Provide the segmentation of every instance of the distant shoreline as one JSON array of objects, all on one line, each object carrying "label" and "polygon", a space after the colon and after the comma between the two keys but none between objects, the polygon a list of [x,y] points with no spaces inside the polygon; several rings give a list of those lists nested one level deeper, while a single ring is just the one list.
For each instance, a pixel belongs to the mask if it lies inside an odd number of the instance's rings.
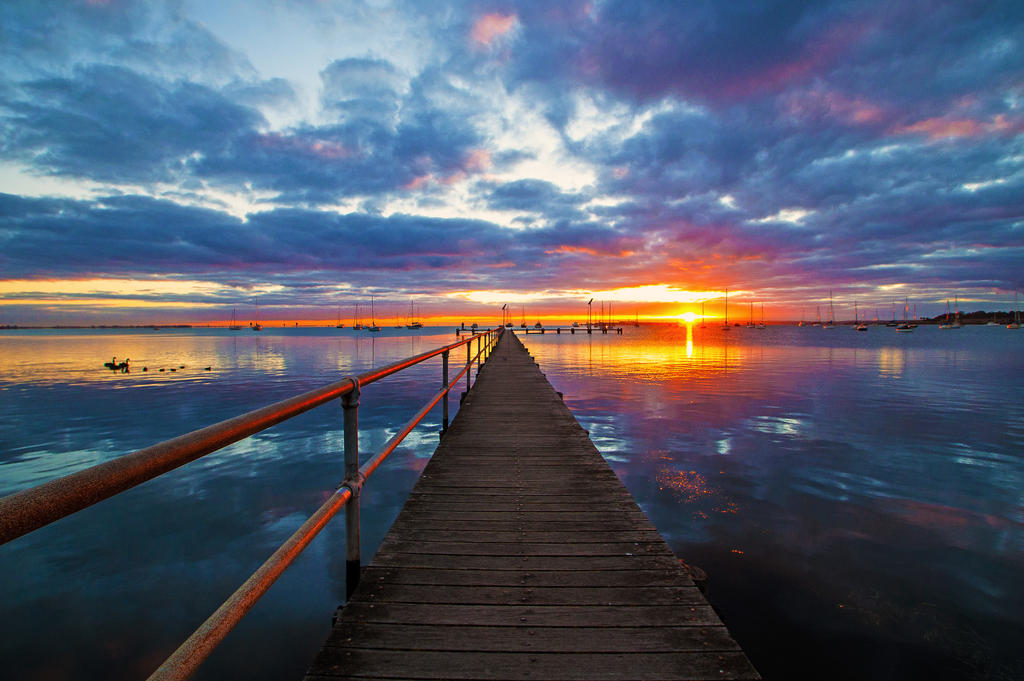
[{"label": "distant shoreline", "polygon": [[[230,328],[224,323],[193,323],[151,324],[38,325],[0,324],[0,330],[79,330],[102,329],[151,329]],[[1015,320],[1014,311],[989,311],[960,312],[960,321],[964,326],[985,325],[992,322],[1002,326]],[[920,317],[915,320],[907,320],[920,325],[935,325],[952,321],[953,315],[942,313],[931,318]],[[886,319],[870,320],[862,318],[859,322],[847,319],[832,321],[837,325],[853,325],[857,323],[864,323],[870,325],[885,325],[891,321],[902,322],[902,319],[890,320]],[[287,322],[279,328],[334,328],[334,323],[319,324],[300,321]],[[641,321],[641,325],[678,324],[677,320],[662,319]],[[797,326],[800,320],[787,320],[785,321],[767,321],[766,324],[772,326]],[[572,322],[544,324],[545,328],[568,328]],[[634,321],[626,319],[614,322],[615,326],[632,326]],[[706,322],[720,324],[721,318],[707,317]],[[802,326],[813,326],[812,322],[803,319]],[[447,328],[449,324],[437,324],[437,328]],[[742,321],[730,325],[743,326]],[[273,326],[267,328],[278,328]]]},{"label": "distant shoreline", "polygon": [[0,325],[0,330],[52,330],[75,329],[148,329],[171,328],[194,328],[193,324],[142,324],[138,325],[67,325],[45,326],[19,325]]}]

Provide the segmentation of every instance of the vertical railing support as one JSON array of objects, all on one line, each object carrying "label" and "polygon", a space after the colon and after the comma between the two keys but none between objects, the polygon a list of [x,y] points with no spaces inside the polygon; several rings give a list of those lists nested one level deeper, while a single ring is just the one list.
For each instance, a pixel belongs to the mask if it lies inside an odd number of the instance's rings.
[{"label": "vertical railing support", "polygon": [[361,482],[359,478],[359,454],[358,411],[360,395],[359,379],[355,377],[349,377],[353,384],[353,389],[342,397],[344,424],[344,466],[345,484],[351,489],[352,496],[346,507],[346,599],[351,597],[359,582],[361,567],[360,536],[360,500]]},{"label": "vertical railing support", "polygon": [[445,390],[443,401],[443,419],[441,432],[442,436],[447,431],[449,424],[449,393],[447,389],[449,381],[449,351],[445,350],[442,354],[442,386]]},{"label": "vertical railing support", "polygon": [[482,340],[481,336],[477,336],[477,375],[479,375],[480,368],[481,364],[481,348]]},{"label": "vertical railing support", "polygon": [[472,351],[472,339],[469,339],[466,344],[467,354],[467,359],[466,363],[467,367],[466,374],[466,380],[467,394],[471,387]]}]

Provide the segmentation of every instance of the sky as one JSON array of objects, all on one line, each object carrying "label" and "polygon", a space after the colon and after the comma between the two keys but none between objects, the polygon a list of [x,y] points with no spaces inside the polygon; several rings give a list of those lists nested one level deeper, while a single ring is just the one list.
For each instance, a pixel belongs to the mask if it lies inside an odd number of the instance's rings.
[{"label": "sky", "polygon": [[331,320],[373,300],[378,318],[405,318],[411,303],[425,320],[494,318],[502,304],[532,319],[584,317],[588,298],[611,304],[617,316],[655,319],[720,308],[727,288],[731,304],[763,303],[769,320],[808,318],[833,295],[839,317],[852,317],[852,305],[887,319],[893,299],[909,299],[921,314],[938,314],[955,295],[962,309],[1010,309],[1024,277],[1024,2],[998,1],[806,2],[793,0],[652,2],[616,0],[514,2],[386,0],[181,0],[174,2],[9,0],[0,4],[0,324],[198,323],[255,316],[255,301],[266,319]]}]

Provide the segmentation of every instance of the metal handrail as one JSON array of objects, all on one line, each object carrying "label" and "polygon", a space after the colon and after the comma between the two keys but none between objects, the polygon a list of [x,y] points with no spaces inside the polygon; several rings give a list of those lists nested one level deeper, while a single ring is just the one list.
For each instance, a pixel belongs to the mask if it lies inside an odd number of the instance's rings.
[{"label": "metal handrail", "polygon": [[[441,400],[445,400],[443,431],[448,427],[447,395],[465,374],[468,392],[473,361],[481,366],[505,328],[497,327],[449,345],[332,384],[164,442],[37,487],[0,498],[0,544],[27,533],[106,498],[337,397],[342,397],[345,410],[345,452],[346,476],[340,487],[149,677],[149,681],[179,681],[188,678],[341,508],[346,508],[347,591],[350,596],[358,580],[360,568],[359,531],[359,493],[364,482]],[[370,459],[358,466],[358,388],[441,354],[444,358],[442,388]],[[466,344],[468,361],[454,379],[448,381],[448,358],[450,350]],[[119,467],[110,465],[131,457],[131,461]],[[472,355],[471,342],[477,339],[477,355]],[[74,502],[65,502],[60,495],[72,496]],[[56,505],[61,512],[55,512],[50,505]]]},{"label": "metal handrail", "polygon": [[[19,537],[226,446],[351,392],[354,386],[350,377],[327,385],[165,441],[83,470],[0,498],[0,545]],[[359,385],[366,385],[497,331],[498,327],[448,345],[360,374],[357,378]]]}]

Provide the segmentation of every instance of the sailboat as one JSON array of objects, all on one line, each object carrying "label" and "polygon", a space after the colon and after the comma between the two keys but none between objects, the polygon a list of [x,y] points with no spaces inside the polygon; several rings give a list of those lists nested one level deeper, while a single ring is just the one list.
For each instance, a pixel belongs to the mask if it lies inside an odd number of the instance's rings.
[{"label": "sailboat", "polygon": [[1019,293],[1015,292],[1014,313],[1014,321],[1010,322],[1006,327],[1008,329],[1020,329],[1020,314],[1018,308],[1018,294]]},{"label": "sailboat", "polygon": [[639,327],[638,314],[638,308],[635,312],[634,328],[635,327]]},{"label": "sailboat", "polygon": [[252,324],[250,328],[254,331],[261,331],[263,327],[258,321],[258,296],[255,300],[256,314],[256,321]]},{"label": "sailboat", "polygon": [[520,328],[524,329],[528,328],[526,323],[525,320],[525,305],[523,305],[522,308],[522,315]]},{"label": "sailboat", "polygon": [[761,319],[759,323],[756,328],[759,329],[766,329],[764,314],[764,305],[762,301],[761,306]]},{"label": "sailboat", "polygon": [[381,330],[380,327],[375,324],[374,313],[374,300],[371,294],[371,324],[365,329],[371,332],[378,332]]},{"label": "sailboat", "polygon": [[340,310],[340,306],[338,306],[337,309],[337,323],[336,328],[341,329],[345,327],[345,326],[340,320],[341,314]]},{"label": "sailboat", "polygon": [[705,314],[704,305],[705,302],[702,298],[701,303],[701,311],[700,318],[701,316],[701,321],[699,325],[698,324],[699,328],[706,328],[705,318]]},{"label": "sailboat", "polygon": [[723,330],[728,331],[730,327],[729,328],[728,321],[728,290],[726,287],[725,292],[725,298],[724,319]]},{"label": "sailboat", "polygon": [[416,319],[415,310],[415,303],[411,299],[410,304],[410,320],[405,328],[414,330],[423,328],[423,324]]},{"label": "sailboat", "polygon": [[[960,315],[958,307],[958,298],[955,294],[954,301],[954,320],[950,327],[952,329],[958,329],[962,328],[962,324],[960,319]],[[948,306],[948,299],[947,304]]]},{"label": "sailboat", "polygon": [[868,328],[866,324],[859,321],[859,313],[858,304],[855,300],[855,330],[858,331],[866,332]]},{"label": "sailboat", "polygon": [[896,320],[895,301],[894,297],[891,302],[892,308],[892,320],[886,323],[886,327],[897,327],[898,325]]},{"label": "sailboat", "polygon": [[358,301],[355,305],[355,311],[353,319],[353,330],[361,330],[364,328],[359,317],[359,304]]},{"label": "sailboat", "polygon": [[907,316],[909,305],[908,299],[906,299],[904,309],[904,321],[896,326],[897,332],[913,332],[913,327],[907,322]]},{"label": "sailboat", "polygon": [[754,328],[753,315],[753,304],[751,300],[749,303],[749,321],[745,328]]},{"label": "sailboat", "polygon": [[945,321],[939,324],[938,328],[943,330],[952,328],[952,325],[949,320],[950,316],[950,306],[947,298],[947,310],[945,316]]},{"label": "sailboat", "polygon": [[236,319],[235,312],[235,308],[233,308],[232,311],[231,323],[228,330],[236,331],[241,329],[241,326],[237,324]]},{"label": "sailboat", "polygon": [[830,288],[829,292],[830,304],[830,312],[829,321],[822,326],[823,329],[835,329],[834,318],[834,310],[832,294],[832,290]]}]

